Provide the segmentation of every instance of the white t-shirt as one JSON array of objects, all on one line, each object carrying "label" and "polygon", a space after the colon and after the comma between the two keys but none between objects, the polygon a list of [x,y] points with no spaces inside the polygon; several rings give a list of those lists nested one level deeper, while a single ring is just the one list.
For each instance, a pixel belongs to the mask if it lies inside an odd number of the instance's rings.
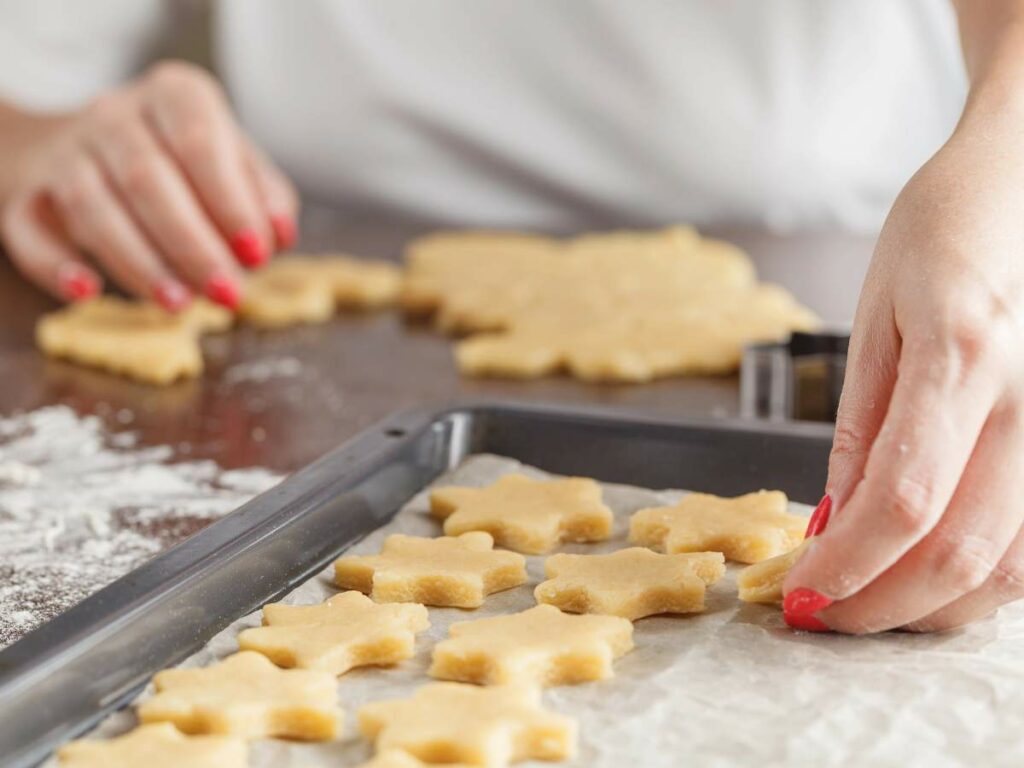
[{"label": "white t-shirt", "polygon": [[[418,217],[441,223],[557,228],[725,221],[779,226],[838,226],[869,231],[877,228],[901,185],[950,133],[962,105],[966,87],[949,0],[465,0],[221,0],[215,7],[213,32],[217,65],[244,125],[311,197],[358,212]],[[0,97],[41,108],[71,107],[138,70],[177,12],[173,0],[0,0]]]}]

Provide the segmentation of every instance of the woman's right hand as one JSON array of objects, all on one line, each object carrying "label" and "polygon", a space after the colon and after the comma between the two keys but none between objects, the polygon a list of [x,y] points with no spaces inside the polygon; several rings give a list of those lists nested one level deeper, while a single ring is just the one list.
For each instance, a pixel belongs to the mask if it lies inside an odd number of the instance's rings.
[{"label": "woman's right hand", "polygon": [[19,172],[3,203],[0,234],[12,261],[28,278],[58,298],[72,301],[96,295],[102,286],[97,266],[123,289],[139,297],[155,300],[171,311],[181,310],[197,292],[233,309],[240,299],[241,268],[255,268],[266,262],[274,250],[290,246],[295,239],[298,198],[292,186],[281,172],[242,134],[216,81],[202,70],[181,62],[160,63],[136,81],[104,94],[80,112],[61,119],[54,130],[42,132],[18,158]]}]

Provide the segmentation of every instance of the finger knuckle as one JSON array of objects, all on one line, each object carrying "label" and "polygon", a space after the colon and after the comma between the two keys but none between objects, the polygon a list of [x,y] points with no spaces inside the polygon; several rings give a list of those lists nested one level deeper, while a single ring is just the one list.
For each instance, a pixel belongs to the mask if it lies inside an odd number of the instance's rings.
[{"label": "finger knuckle", "polygon": [[949,540],[941,544],[934,558],[934,571],[941,583],[953,593],[962,594],[975,590],[988,580],[995,570],[998,558],[994,555],[994,546],[989,540],[974,536],[965,536]]},{"label": "finger knuckle", "polygon": [[1011,599],[1024,597],[1024,560],[1016,558],[1005,558],[994,567],[991,576],[994,586],[999,594]]},{"label": "finger knuckle", "polygon": [[85,175],[74,170],[60,183],[54,186],[52,191],[62,212],[66,215],[75,218],[87,215],[93,208],[95,197],[94,190]]},{"label": "finger knuckle", "polygon": [[213,161],[212,143],[208,132],[205,127],[198,122],[193,121],[181,129],[175,140],[176,151],[184,163],[207,163]]},{"label": "finger knuckle", "polygon": [[908,474],[903,474],[889,487],[886,500],[889,520],[904,534],[913,535],[927,531],[933,523],[935,517],[932,487],[930,483]]},{"label": "finger knuckle", "polygon": [[131,196],[136,196],[146,198],[153,196],[159,183],[160,169],[155,158],[147,154],[140,154],[129,159],[125,164],[120,175],[120,184],[125,193]]},{"label": "finger knuckle", "polygon": [[87,117],[100,125],[107,125],[119,122],[125,114],[128,108],[125,95],[120,90],[112,90],[100,94],[91,101],[86,109]]}]

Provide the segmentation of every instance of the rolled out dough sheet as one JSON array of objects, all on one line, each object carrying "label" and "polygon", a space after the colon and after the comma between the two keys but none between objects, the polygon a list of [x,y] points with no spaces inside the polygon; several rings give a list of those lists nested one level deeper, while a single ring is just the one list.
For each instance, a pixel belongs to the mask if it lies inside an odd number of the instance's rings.
[{"label": "rolled out dough sheet", "polygon": [[[708,589],[706,614],[645,618],[635,623],[635,650],[617,661],[613,679],[544,691],[545,707],[579,719],[581,752],[575,762],[559,764],[576,768],[766,766],[1020,766],[1024,759],[1024,604],[1004,608],[997,617],[942,636],[924,636],[896,633],[864,638],[793,633],[785,627],[777,607],[739,603],[734,579],[739,567],[731,564],[727,576]],[[415,657],[391,669],[357,669],[339,679],[339,699],[347,714],[342,740],[324,745],[262,740],[253,743],[250,765],[259,768],[342,768],[360,765],[372,752],[356,732],[356,711],[364,702],[407,696],[431,679],[426,675],[433,646],[447,636],[450,623],[524,610],[534,605],[533,589],[543,578],[543,556],[529,556],[527,584],[489,597],[477,611],[430,608],[431,629],[418,636]],[[675,503],[683,493],[604,484],[604,498],[616,514],[613,538],[598,544],[566,544],[555,551],[602,554],[627,546],[628,515],[639,508]],[[389,523],[349,550],[353,554],[375,554],[387,534],[440,535],[440,524],[430,516],[426,493],[420,493]],[[504,458],[476,455],[434,485],[485,485],[511,471],[547,478],[547,474]],[[186,662],[188,666],[205,664],[237,651],[237,632],[260,623],[258,612],[232,624]],[[284,598],[289,603],[316,603],[336,594],[331,567]],[[108,717],[92,735],[113,735],[131,728],[135,719],[129,710]],[[809,514],[807,506],[792,504],[794,512]],[[532,768],[551,767],[551,763],[521,763]]]}]

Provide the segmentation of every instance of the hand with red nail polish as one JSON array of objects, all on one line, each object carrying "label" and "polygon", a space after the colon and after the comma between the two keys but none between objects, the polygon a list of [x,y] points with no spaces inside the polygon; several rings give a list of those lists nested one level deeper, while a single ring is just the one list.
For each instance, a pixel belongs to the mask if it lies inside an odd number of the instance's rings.
[{"label": "hand with red nail polish", "polygon": [[276,244],[278,249],[285,250],[290,248],[295,244],[297,237],[297,229],[294,219],[288,215],[276,215],[271,217],[271,222],[275,237]]},{"label": "hand with red nail polish", "polygon": [[28,278],[61,300],[81,300],[99,292],[102,272],[112,277],[125,292],[156,301],[172,312],[185,305],[192,294],[215,295],[223,305],[237,306],[242,270],[264,265],[280,242],[293,240],[299,201],[291,184],[268,158],[242,132],[218,83],[203,69],[179,62],[162,62],[128,84],[100,95],[95,102],[70,113],[46,115],[0,104],[0,160],[9,135],[24,137],[16,147],[17,162],[0,162],[0,237],[15,266]]},{"label": "hand with red nail polish", "polygon": [[238,307],[241,297],[240,285],[231,277],[225,274],[215,274],[208,279],[204,293],[211,300],[234,311]]}]

